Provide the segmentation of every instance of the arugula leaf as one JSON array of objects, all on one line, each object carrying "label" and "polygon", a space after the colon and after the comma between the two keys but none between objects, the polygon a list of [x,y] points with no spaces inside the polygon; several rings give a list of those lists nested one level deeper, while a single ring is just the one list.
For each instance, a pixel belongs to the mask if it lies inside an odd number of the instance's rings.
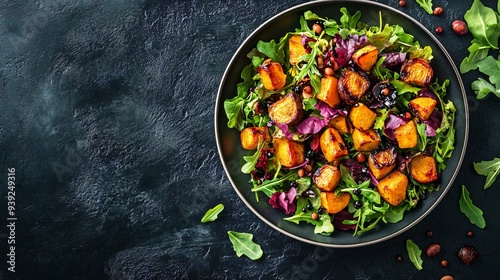
[{"label": "arugula leaf", "polygon": [[418,246],[411,239],[407,239],[406,242],[406,246],[408,254],[410,260],[418,270],[422,270],[423,268],[422,264],[423,262],[421,256],[422,252]]},{"label": "arugula leaf", "polygon": [[285,56],[282,45],[278,44],[273,40],[269,42],[258,41],[257,46],[258,51],[262,53],[273,60],[274,61],[283,64],[285,63]]},{"label": "arugula leaf", "polygon": [[242,166],[241,171],[242,173],[246,174],[250,174],[253,169],[254,169],[256,164],[258,161],[260,156],[261,156],[263,144],[265,142],[260,142],[255,153],[253,155],[247,156],[243,156],[243,158],[246,163]]},{"label": "arugula leaf", "polygon": [[478,68],[477,63],[479,61],[485,58],[488,54],[489,47],[485,46],[483,46],[473,40],[473,41],[472,45],[468,48],[469,53],[468,57],[464,58],[460,65],[460,72],[463,74],[476,69]]},{"label": "arugula leaf", "polygon": [[315,227],[314,232],[315,234],[319,234],[323,235],[328,236],[334,231],[334,227],[331,221],[331,218],[329,214],[323,214],[322,216],[321,214],[319,219],[321,222],[321,224],[317,224]]},{"label": "arugula leaf", "polygon": [[418,149],[423,152],[427,146],[427,137],[425,133],[426,128],[426,124],[425,123],[421,123],[417,125],[418,139]]},{"label": "arugula leaf", "polygon": [[432,4],[432,0],[416,0],[416,1],[420,6],[422,8],[429,14],[433,14]]},{"label": "arugula leaf", "polygon": [[470,197],[470,195],[465,186],[466,185],[462,185],[462,191],[461,196],[459,200],[460,211],[465,214],[465,216],[469,219],[471,223],[477,226],[483,230],[486,225],[486,223],[483,216],[483,212],[476,206],[473,203]]},{"label": "arugula leaf", "polygon": [[497,177],[500,172],[500,158],[494,158],[493,160],[487,161],[482,161],[477,163],[473,163],[474,168],[476,172],[480,175],[486,176],[486,180],[484,185],[484,189],[486,189],[490,187],[495,181]]},{"label": "arugula leaf", "polygon": [[232,231],[228,231],[229,238],[238,257],[245,255],[251,259],[256,260],[262,257],[263,253],[261,246],[252,241],[253,235],[249,233],[243,233]]},{"label": "arugula leaf", "polygon": [[493,93],[495,95],[500,98],[500,88],[495,88],[495,86],[490,83],[482,78],[479,78],[471,84],[472,89],[473,89],[477,99],[484,99],[489,93]]},{"label": "arugula leaf", "polygon": [[430,46],[426,46],[423,48],[416,48],[410,51],[410,56],[409,54],[410,59],[415,58],[424,58],[428,60],[433,60],[432,49]]},{"label": "arugula leaf", "polygon": [[219,214],[223,211],[224,207],[223,204],[218,204],[213,208],[209,209],[202,218],[201,221],[203,223],[215,221],[218,217],[218,213]]},{"label": "arugula leaf", "polygon": [[344,7],[342,7],[339,11],[343,14],[340,19],[341,25],[343,28],[351,30],[352,29],[356,29],[358,23],[361,17],[361,13],[359,10],[353,15],[350,14],[348,10]]},{"label": "arugula leaf", "polygon": [[483,5],[480,0],[475,0],[472,5],[470,9],[465,13],[464,17],[467,23],[469,31],[470,31],[476,41],[482,45],[490,47],[493,49],[498,49],[498,39],[500,35],[497,31],[498,25],[498,19],[497,15],[493,9]]},{"label": "arugula leaf", "polygon": [[[265,180],[262,184],[255,186],[250,190],[253,192],[259,192],[259,191],[263,192],[269,197],[271,197],[276,190],[275,186],[282,186],[285,181],[288,181],[297,180],[299,177],[296,172],[290,172],[285,176],[281,177],[277,177],[273,179],[269,180]],[[254,169],[252,167],[252,169],[250,171]]]},{"label": "arugula leaf", "polygon": [[491,56],[487,56],[487,57],[481,60],[476,63],[479,69],[479,71],[489,76],[489,81],[493,84],[497,86],[497,87],[500,86],[500,61],[496,59]]},{"label": "arugula leaf", "polygon": [[243,98],[236,96],[235,98],[227,100],[224,101],[224,108],[228,121],[227,126],[230,128],[235,128],[239,131],[243,130],[244,126],[244,124],[242,112],[243,106],[245,105],[245,101]]}]

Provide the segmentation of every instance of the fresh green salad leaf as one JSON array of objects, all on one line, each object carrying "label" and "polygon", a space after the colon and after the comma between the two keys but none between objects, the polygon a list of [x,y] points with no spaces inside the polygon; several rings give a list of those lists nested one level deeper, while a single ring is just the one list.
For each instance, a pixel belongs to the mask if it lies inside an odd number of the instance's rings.
[{"label": "fresh green salad leaf", "polygon": [[271,42],[267,42],[259,41],[257,44],[257,49],[262,53],[273,60],[273,61],[281,63],[285,63],[285,56],[283,48],[284,47],[279,44],[278,44],[273,40],[269,41]]},{"label": "fresh green salad leaf", "polygon": [[480,44],[484,46],[487,46],[493,49],[498,49],[498,39],[500,35],[497,31],[498,27],[498,20],[497,13],[493,9],[482,4],[481,0],[475,0],[472,5],[470,9],[465,13],[464,17],[467,23],[469,31],[471,32],[475,40]]},{"label": "fresh green salad leaf", "polygon": [[261,246],[252,241],[253,235],[249,233],[243,233],[232,231],[228,231],[229,238],[238,257],[245,255],[252,260],[256,260],[262,257],[263,253]]},{"label": "fresh green salad leaf", "polygon": [[432,4],[432,0],[416,0],[416,1],[419,5],[422,8],[429,14],[433,14]]},{"label": "fresh green salad leaf", "polygon": [[484,219],[482,210],[475,206],[472,201],[469,193],[465,186],[466,185],[462,185],[462,190],[460,200],[459,198],[460,211],[465,214],[465,216],[469,219],[471,223],[477,226],[482,229],[486,226],[486,224],[485,219]]},{"label": "fresh green salad leaf", "polygon": [[423,265],[423,261],[421,257],[422,252],[418,246],[412,240],[408,239],[407,238],[406,244],[407,252],[410,260],[418,270],[422,270],[423,268],[422,263]]},{"label": "fresh green salad leaf", "polygon": [[460,65],[460,72],[462,73],[466,73],[472,70],[478,69],[477,62],[485,58],[488,54],[489,47],[483,46],[480,44],[476,42],[474,42],[468,49],[469,53],[468,57],[464,58]]},{"label": "fresh green salad leaf", "polygon": [[224,209],[224,208],[223,204],[218,204],[213,208],[209,209],[202,218],[201,221],[203,223],[215,221],[218,217],[218,213],[219,215]]},{"label": "fresh green salad leaf", "polygon": [[500,158],[494,158],[493,160],[487,161],[483,161],[476,163],[473,164],[475,171],[480,175],[486,176],[486,180],[484,185],[484,189],[486,189],[490,187],[495,181],[497,177],[500,172]]}]

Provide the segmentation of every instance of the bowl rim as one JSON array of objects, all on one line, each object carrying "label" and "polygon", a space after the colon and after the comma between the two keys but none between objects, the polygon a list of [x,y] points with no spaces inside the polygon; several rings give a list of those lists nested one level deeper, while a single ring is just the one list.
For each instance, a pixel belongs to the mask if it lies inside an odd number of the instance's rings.
[{"label": "bowl rim", "polygon": [[[444,46],[441,43],[425,26],[412,17],[397,9],[382,3],[374,2],[367,0],[316,0],[318,1],[304,3],[293,6],[276,14],[265,21],[247,36],[234,53],[226,67],[219,85],[216,100],[214,118],[214,124],[217,150],[226,175],[235,191],[239,197],[254,214],[272,228],[285,235],[302,242],[319,246],[335,248],[354,248],[377,244],[393,238],[405,232],[410,229],[421,221],[437,207],[446,195],[453,184],[461,168],[467,147],[469,134],[469,113],[467,95],[460,73],[455,63]],[[219,130],[219,110],[222,103],[221,97],[223,89],[231,67],[246,45],[255,35],[263,30],[271,23],[277,19],[289,13],[306,8],[309,6],[317,6],[323,4],[335,4],[341,6],[343,3],[351,3],[371,5],[375,7],[386,9],[391,13],[395,13],[403,17],[421,29],[439,48],[444,54],[446,58],[450,63],[457,80],[462,96],[465,114],[464,117],[465,121],[464,138],[463,145],[457,165],[447,185],[434,203],[417,218],[402,228],[380,238],[363,242],[350,244],[345,244],[325,243],[308,239],[289,232],[283,229],[270,221],[262,215],[250,204],[237,187],[231,176],[224,160],[218,132]]]}]

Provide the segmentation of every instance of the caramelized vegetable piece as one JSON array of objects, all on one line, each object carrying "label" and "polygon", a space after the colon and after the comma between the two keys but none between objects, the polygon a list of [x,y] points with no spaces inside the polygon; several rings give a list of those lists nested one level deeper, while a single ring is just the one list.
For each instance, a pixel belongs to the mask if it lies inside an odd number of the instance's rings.
[{"label": "caramelized vegetable piece", "polygon": [[325,158],[328,162],[332,162],[341,158],[348,155],[348,150],[344,143],[343,139],[342,139],[340,134],[335,128],[329,127],[324,131],[320,137],[320,146]]},{"label": "caramelized vegetable piece", "polygon": [[354,128],[352,134],[352,138],[354,145],[354,146],[357,151],[366,152],[374,150],[380,145],[381,141],[381,140],[377,132],[373,129],[369,129],[365,131],[362,131],[358,129]]},{"label": "caramelized vegetable piece", "polygon": [[337,186],[341,178],[341,173],[339,169],[335,166],[326,164],[321,167],[315,172],[313,176],[313,180],[317,187],[322,191],[333,191]]},{"label": "caramelized vegetable piece", "polygon": [[324,76],[321,80],[321,86],[320,91],[316,96],[317,99],[321,100],[327,104],[331,107],[334,108],[340,104],[341,100],[338,91],[338,79],[332,76]]},{"label": "caramelized vegetable piece", "polygon": [[421,58],[414,58],[408,60],[403,64],[401,68],[400,75],[401,80],[408,84],[409,84],[421,87],[425,87],[429,85],[432,80],[433,76],[433,70],[428,60]]},{"label": "caramelized vegetable piece", "polygon": [[436,165],[435,159],[429,155],[420,154],[412,158],[411,162],[409,167],[411,176],[417,181],[421,183],[427,183],[435,181],[438,179],[438,175]]},{"label": "caramelized vegetable piece", "polygon": [[240,138],[243,149],[248,150],[252,150],[256,149],[259,143],[259,141],[270,141],[270,136],[269,132],[268,127],[264,126],[262,127],[248,127],[242,130],[240,134]]},{"label": "caramelized vegetable piece", "polygon": [[421,120],[425,120],[429,119],[429,118],[432,113],[438,102],[434,99],[429,97],[418,97],[414,99],[412,99],[409,103],[409,107],[416,116]]},{"label": "caramelized vegetable piece", "polygon": [[304,147],[302,143],[297,142],[290,140],[286,138],[277,138],[273,140],[274,151],[275,155],[283,167],[287,167],[288,168],[296,166],[303,163],[305,160]]},{"label": "caramelized vegetable piece", "polygon": [[356,51],[352,56],[353,59],[356,64],[362,69],[367,72],[376,64],[378,56],[378,52],[377,48],[373,45],[368,45]]},{"label": "caramelized vegetable piece", "polygon": [[326,210],[327,213],[331,214],[335,214],[343,210],[348,204],[352,196],[348,193],[343,192],[338,194],[338,196],[333,192],[320,192],[320,196],[321,204]]},{"label": "caramelized vegetable piece", "polygon": [[349,115],[352,125],[356,128],[360,130],[365,131],[372,127],[372,126],[375,121],[376,116],[377,116],[375,112],[371,111],[367,106],[362,103],[356,103],[351,109]]},{"label": "caramelized vegetable piece", "polygon": [[362,71],[356,71],[350,67],[340,76],[338,84],[338,91],[341,98],[345,103],[349,105],[353,105],[360,100],[361,97],[366,93],[370,86],[370,81],[366,73]]},{"label": "caramelized vegetable piece", "polygon": [[305,55],[308,54],[306,50],[303,46],[301,40],[302,42],[302,36],[300,35],[293,35],[289,40],[289,58],[290,64],[294,65],[302,61],[298,58]]},{"label": "caramelized vegetable piece", "polygon": [[293,92],[290,92],[283,98],[273,104],[268,108],[269,116],[275,123],[282,124],[293,125],[297,124],[301,121],[303,117],[303,113],[302,102],[298,94]]},{"label": "caramelized vegetable piece", "polygon": [[276,62],[273,62],[269,59],[265,61],[264,60],[263,64],[258,67],[257,70],[260,76],[265,89],[270,90],[276,90],[280,89],[284,87],[286,83],[286,76],[280,63]]},{"label": "caramelized vegetable piece", "polygon": [[340,134],[345,134],[349,132],[349,130],[347,124],[346,117],[341,115],[338,115],[329,121],[329,126],[330,126],[338,130]]},{"label": "caramelized vegetable piece", "polygon": [[400,204],[406,197],[406,192],[408,184],[408,178],[404,174],[399,171],[395,170],[380,181],[377,187],[380,194],[383,199],[392,206],[396,206]]},{"label": "caramelized vegetable piece", "polygon": [[414,148],[417,144],[418,139],[417,130],[415,124],[413,120],[410,120],[410,121],[403,125],[395,129],[394,134],[398,144],[398,147],[402,149],[407,148]]},{"label": "caramelized vegetable piece", "polygon": [[374,151],[369,155],[368,160],[368,166],[374,176],[377,180],[383,178],[393,170],[396,166],[396,162],[397,154],[394,147],[386,148]]}]

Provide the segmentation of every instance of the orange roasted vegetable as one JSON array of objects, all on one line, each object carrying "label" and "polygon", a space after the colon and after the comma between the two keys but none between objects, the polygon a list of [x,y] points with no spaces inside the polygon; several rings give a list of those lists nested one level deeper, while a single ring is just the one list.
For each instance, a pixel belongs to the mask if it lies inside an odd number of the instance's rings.
[{"label": "orange roasted vegetable", "polygon": [[269,132],[268,127],[264,126],[260,127],[248,127],[242,130],[240,134],[240,138],[243,149],[249,150],[253,150],[257,148],[259,142],[264,141],[270,141],[270,136]]},{"label": "orange roasted vegetable", "polygon": [[346,192],[342,192],[337,195],[335,192],[320,192],[320,196],[321,204],[326,210],[327,213],[331,214],[335,214],[341,211],[345,208],[346,208],[351,198],[350,194]]},{"label": "orange roasted vegetable", "polygon": [[380,181],[377,187],[378,191],[383,199],[392,206],[396,206],[400,204],[406,197],[406,192],[408,184],[408,178],[404,174],[397,170],[395,170]]},{"label": "orange roasted vegetable", "polygon": [[338,84],[338,91],[341,98],[345,103],[349,105],[353,105],[360,100],[361,97],[366,93],[370,86],[370,82],[369,78],[365,72],[361,71],[356,71],[350,67],[340,76]]},{"label": "orange roasted vegetable", "polygon": [[283,167],[287,167],[288,168],[296,166],[304,162],[305,160],[304,146],[302,143],[293,141],[286,138],[275,138],[273,142],[274,150],[275,155]]},{"label": "orange roasted vegetable", "polygon": [[348,150],[339,132],[335,128],[329,127],[320,135],[320,147],[325,157],[328,162],[333,162],[347,155],[348,155]]},{"label": "orange roasted vegetable", "polygon": [[294,65],[298,63],[303,60],[301,60],[298,58],[305,55],[307,55],[307,51],[306,50],[302,44],[302,36],[300,35],[294,35],[290,37],[289,42],[289,58],[290,64]]},{"label": "orange roasted vegetable", "polygon": [[372,128],[365,131],[362,131],[356,128],[354,128],[352,132],[352,138],[354,146],[357,151],[366,152],[368,152],[377,149],[381,142],[381,140],[377,132]]},{"label": "orange roasted vegetable", "polygon": [[428,60],[421,58],[414,58],[408,60],[402,65],[400,73],[400,79],[406,83],[409,84],[421,87],[425,87],[429,85],[432,80],[433,76],[433,70]]},{"label": "orange roasted vegetable", "polygon": [[375,121],[376,115],[377,117],[376,113],[369,109],[365,104],[361,103],[356,103],[351,109],[349,115],[352,125],[356,128],[360,130],[365,131],[372,127],[372,126]]},{"label": "orange roasted vegetable", "polygon": [[265,89],[270,90],[278,90],[284,87],[286,83],[286,76],[280,63],[271,61],[270,59],[263,61],[263,64],[256,68],[260,76]]},{"label": "orange roasted vegetable", "polygon": [[429,155],[419,154],[411,159],[409,167],[411,176],[417,181],[421,183],[428,183],[438,180],[438,174],[435,159]]},{"label": "orange roasted vegetable", "polygon": [[352,56],[353,59],[356,64],[362,69],[367,72],[376,64],[378,56],[378,52],[377,48],[373,45],[367,45],[356,51]]},{"label": "orange roasted vegetable", "polygon": [[341,100],[338,91],[338,79],[332,76],[324,76],[321,80],[321,85],[320,92],[316,94],[316,98],[323,101],[331,107],[334,108],[340,104]]},{"label": "orange roasted vegetable", "polygon": [[429,119],[430,116],[434,110],[438,102],[434,99],[429,97],[418,97],[416,98],[411,100],[408,105],[412,112],[421,120],[425,120]]},{"label": "orange roasted vegetable", "polygon": [[302,102],[298,94],[293,92],[290,92],[283,98],[271,105],[268,109],[269,117],[275,122],[279,124],[294,125],[298,124],[302,120],[304,112],[303,111]]},{"label": "orange roasted vegetable", "polygon": [[340,181],[341,177],[341,173],[339,169],[335,166],[326,164],[322,166],[315,172],[313,176],[313,180],[317,187],[322,191],[333,191],[337,186]]},{"label": "orange roasted vegetable", "polygon": [[409,120],[406,124],[402,125],[395,129],[394,134],[398,144],[399,148],[403,149],[406,148],[413,148],[417,146],[418,136],[417,130],[415,124],[413,120]]},{"label": "orange roasted vegetable", "polygon": [[330,126],[338,130],[340,134],[345,134],[349,132],[349,130],[347,124],[346,117],[341,115],[338,115],[329,121],[329,126]]},{"label": "orange roasted vegetable", "polygon": [[396,151],[394,147],[385,148],[373,151],[368,158],[368,166],[374,176],[378,180],[384,177],[388,174],[395,168],[397,155]]}]

